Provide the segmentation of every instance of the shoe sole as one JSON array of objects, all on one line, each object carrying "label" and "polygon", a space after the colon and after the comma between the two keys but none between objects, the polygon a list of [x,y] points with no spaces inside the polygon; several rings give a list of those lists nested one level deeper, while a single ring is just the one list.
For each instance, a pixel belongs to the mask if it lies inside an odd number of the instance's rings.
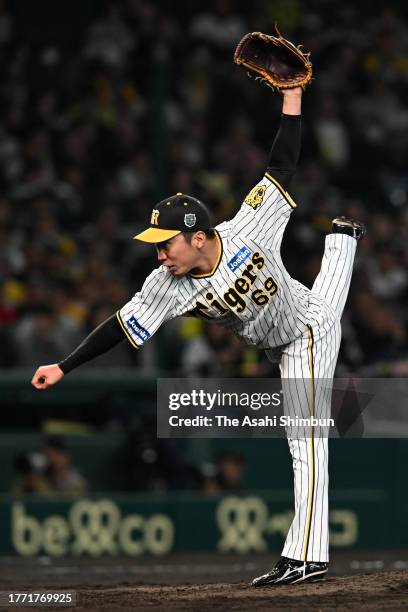
[{"label": "shoe sole", "polygon": [[255,584],[251,583],[251,586],[258,588],[273,586],[287,586],[301,582],[305,582],[307,581],[312,582],[316,582],[324,580],[326,573],[327,575],[327,570],[322,570],[324,571],[315,572],[304,577],[302,577],[292,582],[284,582],[278,581],[264,584],[264,585]]},{"label": "shoe sole", "polygon": [[321,580],[323,580],[326,573],[327,575],[327,570],[323,570],[325,571],[315,572],[313,573],[294,581],[294,582],[287,584],[294,584],[299,582],[311,580],[309,581],[314,582]]}]

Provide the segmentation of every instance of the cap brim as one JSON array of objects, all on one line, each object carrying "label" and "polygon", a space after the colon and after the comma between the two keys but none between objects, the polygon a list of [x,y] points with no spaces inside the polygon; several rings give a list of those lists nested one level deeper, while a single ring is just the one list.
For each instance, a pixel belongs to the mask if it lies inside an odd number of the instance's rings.
[{"label": "cap brim", "polygon": [[171,230],[155,228],[149,228],[133,237],[134,239],[145,242],[150,243],[158,243],[166,241],[182,232],[179,230]]}]

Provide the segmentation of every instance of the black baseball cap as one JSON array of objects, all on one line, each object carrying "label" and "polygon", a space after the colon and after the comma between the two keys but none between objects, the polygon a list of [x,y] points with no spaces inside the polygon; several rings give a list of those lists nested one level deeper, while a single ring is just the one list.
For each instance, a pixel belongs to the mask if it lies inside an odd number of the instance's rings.
[{"label": "black baseball cap", "polygon": [[177,194],[163,200],[158,203],[152,211],[150,225],[147,229],[136,235],[134,239],[149,243],[158,243],[163,242],[183,232],[207,231],[211,229],[211,223],[210,214],[206,206],[199,200],[187,194],[177,193]]}]

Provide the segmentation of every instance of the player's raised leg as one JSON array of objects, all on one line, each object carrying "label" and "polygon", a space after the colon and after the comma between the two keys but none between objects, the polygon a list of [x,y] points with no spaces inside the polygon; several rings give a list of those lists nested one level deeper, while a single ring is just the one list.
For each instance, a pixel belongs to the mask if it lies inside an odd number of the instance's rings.
[{"label": "player's raised leg", "polygon": [[333,233],[326,236],[325,249],[320,272],[317,276],[313,285],[312,291],[318,294],[326,300],[335,311],[338,316],[341,317],[344,309],[350,286],[357,243],[365,234],[365,228],[363,224],[357,221],[343,217],[338,217],[332,222]]}]

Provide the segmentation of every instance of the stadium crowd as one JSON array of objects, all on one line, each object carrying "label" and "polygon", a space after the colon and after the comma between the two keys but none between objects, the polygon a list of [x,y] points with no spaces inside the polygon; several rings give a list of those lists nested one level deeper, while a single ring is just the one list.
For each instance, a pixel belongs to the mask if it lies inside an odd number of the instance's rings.
[{"label": "stadium crowd", "polygon": [[[279,120],[280,96],[250,81],[232,61],[234,47],[244,32],[256,30],[271,32],[276,19],[282,32],[311,52],[316,78],[304,97],[302,158],[290,192],[299,203],[284,241],[284,259],[291,274],[310,286],[318,271],[325,237],[333,217],[342,213],[365,221],[369,232],[360,247],[351,291],[343,320],[343,342],[338,372],[403,372],[407,358],[408,230],[406,161],[408,150],[408,29],[401,2],[364,15],[364,37],[356,2],[311,1],[304,12],[300,0],[244,3],[231,0],[172,3],[137,0],[81,3],[84,19],[76,20],[78,8],[66,6],[59,20],[53,11],[24,14],[13,3],[2,0],[0,4],[0,185],[0,338],[3,348],[0,367],[35,369],[39,364],[56,362],[70,352],[82,337],[129,299],[156,264],[154,250],[131,240],[134,233],[144,225],[156,200],[179,191],[197,196],[211,207],[216,223],[232,216],[251,187],[261,177]],[[125,343],[85,367],[116,368],[130,367],[151,376],[160,368],[171,374],[269,375],[271,367],[260,353],[245,347],[220,328],[188,319],[170,323],[139,353]],[[178,350],[162,350],[169,343]]]}]

